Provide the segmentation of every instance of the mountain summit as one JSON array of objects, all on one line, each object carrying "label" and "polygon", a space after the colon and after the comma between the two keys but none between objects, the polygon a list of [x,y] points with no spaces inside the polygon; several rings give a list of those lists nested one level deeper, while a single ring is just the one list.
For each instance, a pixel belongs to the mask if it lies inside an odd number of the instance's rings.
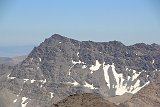
[{"label": "mountain summit", "polygon": [[[68,96],[75,94],[88,93],[97,93],[101,95],[106,98],[127,93],[135,94],[142,88],[154,81],[156,71],[157,73],[160,69],[160,46],[158,45],[134,44],[136,45],[126,46],[120,42],[116,41],[106,42],[79,41],[62,36],[58,34],[55,34],[43,42],[37,47],[35,47],[25,60],[20,64],[14,67],[10,73],[3,75],[3,79],[0,78],[0,85],[1,89],[6,90],[6,95],[13,94],[9,101],[12,101],[12,106],[17,107],[19,104],[23,107],[45,107],[57,102],[63,99]],[[0,99],[8,99],[4,97]]]}]

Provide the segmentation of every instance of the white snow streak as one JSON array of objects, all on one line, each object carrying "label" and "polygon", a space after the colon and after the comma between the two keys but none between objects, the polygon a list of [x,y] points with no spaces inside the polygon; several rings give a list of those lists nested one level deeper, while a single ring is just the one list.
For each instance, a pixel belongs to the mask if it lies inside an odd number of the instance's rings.
[{"label": "white snow streak", "polygon": [[38,57],[39,61],[41,62],[42,61],[40,57]]},{"label": "white snow streak", "polygon": [[132,81],[136,79],[141,73],[138,73],[138,75],[134,69],[133,72]]},{"label": "white snow streak", "polygon": [[79,57],[79,51],[77,54],[77,57]]},{"label": "white snow streak", "polygon": [[46,79],[44,80],[38,80],[43,83],[41,84],[44,84],[48,81]]},{"label": "white snow streak", "polygon": [[11,74],[7,75],[7,79],[15,79],[17,77],[9,77],[10,75]]},{"label": "white snow streak", "polygon": [[137,86],[135,89],[135,90],[132,91],[132,94],[135,94],[136,93],[141,89],[150,83],[150,81],[146,82],[142,87]]},{"label": "white snow streak", "polygon": [[75,81],[73,82],[66,82],[70,84],[71,84],[75,86],[79,85],[79,83]]},{"label": "white snow streak", "polygon": [[29,98],[23,97],[22,98],[22,104],[21,102],[22,107],[26,107],[26,106],[28,102],[25,101]]},{"label": "white snow streak", "polygon": [[45,80],[41,82],[44,84],[48,81],[45,79]]},{"label": "white snow streak", "polygon": [[16,99],[12,102],[15,103],[17,102],[17,99]]},{"label": "white snow streak", "polygon": [[54,93],[50,92],[51,96],[52,99],[54,96],[53,97]]},{"label": "white snow streak", "polygon": [[85,83],[84,87],[86,87],[92,89],[99,89],[95,87],[94,87],[92,83],[92,85],[88,83],[85,81]]},{"label": "white snow streak", "polygon": [[28,81],[30,79],[23,79],[24,83]]},{"label": "white snow streak", "polygon": [[83,69],[87,68],[87,66],[85,65],[83,65],[82,68]]},{"label": "white snow streak", "polygon": [[92,75],[93,71],[97,71],[100,67],[101,65],[98,60],[96,60],[96,64],[91,66],[90,68],[91,72]]},{"label": "white snow streak", "polygon": [[110,89],[110,83],[109,78],[108,69],[110,66],[108,63],[106,66],[104,61],[103,66],[104,76],[106,83],[107,81],[107,85]]},{"label": "white snow streak", "polygon": [[79,60],[78,62],[72,60],[72,62],[74,65],[79,64],[83,63]]},{"label": "white snow streak", "polygon": [[31,83],[33,83],[37,80],[31,80]]},{"label": "white snow streak", "polygon": [[[73,64],[70,68],[69,70],[69,74],[68,74],[70,77],[71,72],[70,72],[73,67],[77,64],[85,64],[85,63],[80,61],[80,60],[77,62],[72,60],[72,64]],[[79,55],[79,52],[76,54]]]},{"label": "white snow streak", "polygon": [[68,74],[70,77],[71,73],[70,70]]}]

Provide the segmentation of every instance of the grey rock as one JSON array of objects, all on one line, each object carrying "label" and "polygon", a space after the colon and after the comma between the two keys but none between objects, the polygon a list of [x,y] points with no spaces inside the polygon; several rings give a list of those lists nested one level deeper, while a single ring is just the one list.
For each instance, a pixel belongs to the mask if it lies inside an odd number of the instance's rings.
[{"label": "grey rock", "polygon": [[[22,101],[28,107],[44,107],[49,106],[63,99],[68,96],[73,94],[90,93],[96,93],[100,94],[105,98],[116,96],[119,89],[119,85],[120,83],[129,90],[140,80],[140,84],[138,87],[142,87],[149,81],[153,82],[156,75],[155,72],[158,72],[160,69],[160,46],[156,44],[148,45],[142,43],[129,46],[126,46],[120,42],[116,41],[107,42],[79,41],[64,37],[58,34],[55,34],[43,42],[37,47],[35,47],[25,60],[21,63],[13,67],[10,76],[6,74],[0,82],[2,89],[6,89],[11,91],[19,100],[15,104],[22,106]],[[109,84],[105,80],[104,66],[109,66],[108,70],[107,70],[109,78]],[[99,68],[95,71],[91,71],[90,68],[96,64],[96,60],[101,64]],[[115,75],[121,75],[123,80],[117,80]],[[128,77],[134,77],[132,76],[140,74],[137,78],[133,79]],[[4,76],[4,70],[0,70],[0,74],[2,73]],[[113,65],[114,63],[116,74],[114,71]],[[133,73],[135,69],[136,73]]]}]

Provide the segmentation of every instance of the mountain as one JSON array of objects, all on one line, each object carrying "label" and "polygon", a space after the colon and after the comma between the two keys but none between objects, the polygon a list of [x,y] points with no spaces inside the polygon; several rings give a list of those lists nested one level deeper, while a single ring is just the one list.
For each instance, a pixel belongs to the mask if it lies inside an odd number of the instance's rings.
[{"label": "mountain", "polygon": [[[131,46],[126,46],[120,42],[116,41],[105,42],[79,41],[62,36],[58,34],[54,34],[54,35],[47,39],[38,46],[33,49],[26,59],[19,64],[13,67],[13,70],[10,71],[3,75],[3,79],[0,79],[0,90],[3,94],[0,98],[2,101],[6,101],[8,99],[7,105],[3,107],[10,107],[9,104],[13,107],[44,107],[49,106],[71,95],[77,94],[88,93],[98,93],[105,99],[129,93],[134,94],[149,84],[155,81],[156,72],[160,72],[160,45],[156,44],[147,45],[143,43],[139,43]],[[10,96],[9,99],[5,96]]]},{"label": "mountain", "polygon": [[72,95],[64,99],[56,104],[55,104],[52,106],[50,107],[119,107],[113,103],[109,102],[110,101],[105,100],[100,96],[96,94],[84,93],[86,94],[80,94]]},{"label": "mountain", "polygon": [[19,56],[15,57],[11,57],[13,58],[5,57],[0,57],[0,64],[10,65],[13,66],[22,62],[27,56]]},{"label": "mountain", "polygon": [[10,45],[8,46],[0,46],[0,51],[1,49],[0,54],[0,56],[7,57],[12,57],[17,56],[28,55],[32,49],[33,49],[34,45],[28,45],[16,46],[12,45],[14,46]]}]

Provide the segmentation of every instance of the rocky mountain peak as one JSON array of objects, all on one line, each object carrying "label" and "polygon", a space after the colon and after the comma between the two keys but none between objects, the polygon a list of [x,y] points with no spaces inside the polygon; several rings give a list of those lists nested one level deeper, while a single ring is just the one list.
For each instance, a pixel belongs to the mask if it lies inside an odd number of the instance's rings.
[{"label": "rocky mountain peak", "polygon": [[70,39],[64,36],[62,36],[58,34],[55,34],[45,40],[43,43],[44,45],[44,43],[48,44],[53,42],[57,42],[55,43],[60,42],[65,42],[69,40]]},{"label": "rocky mountain peak", "polygon": [[55,34],[53,35],[48,39],[52,39],[56,41],[57,40],[64,41],[70,39],[66,37],[58,34]]},{"label": "rocky mountain peak", "polygon": [[[12,91],[22,97],[17,98],[26,98],[28,103],[27,107],[31,107],[30,104],[33,105],[37,101],[39,105],[38,107],[43,107],[48,106],[52,102],[56,102],[68,96],[73,94],[88,93],[97,93],[101,95],[105,98],[118,95],[122,95],[128,93],[135,94],[142,88],[147,85],[154,80],[156,74],[160,69],[160,49],[158,48],[152,49],[151,45],[146,45],[142,44],[129,46],[126,46],[120,42],[116,41],[106,42],[80,41],[61,36],[62,35],[55,34],[43,42],[37,47],[35,47],[25,60],[20,64],[14,67],[12,72],[6,76],[9,85],[8,89]],[[14,86],[14,88],[11,87]]]},{"label": "rocky mountain peak", "polygon": [[109,41],[108,44],[116,46],[126,47],[125,46],[122,42],[114,40],[115,41]]}]

